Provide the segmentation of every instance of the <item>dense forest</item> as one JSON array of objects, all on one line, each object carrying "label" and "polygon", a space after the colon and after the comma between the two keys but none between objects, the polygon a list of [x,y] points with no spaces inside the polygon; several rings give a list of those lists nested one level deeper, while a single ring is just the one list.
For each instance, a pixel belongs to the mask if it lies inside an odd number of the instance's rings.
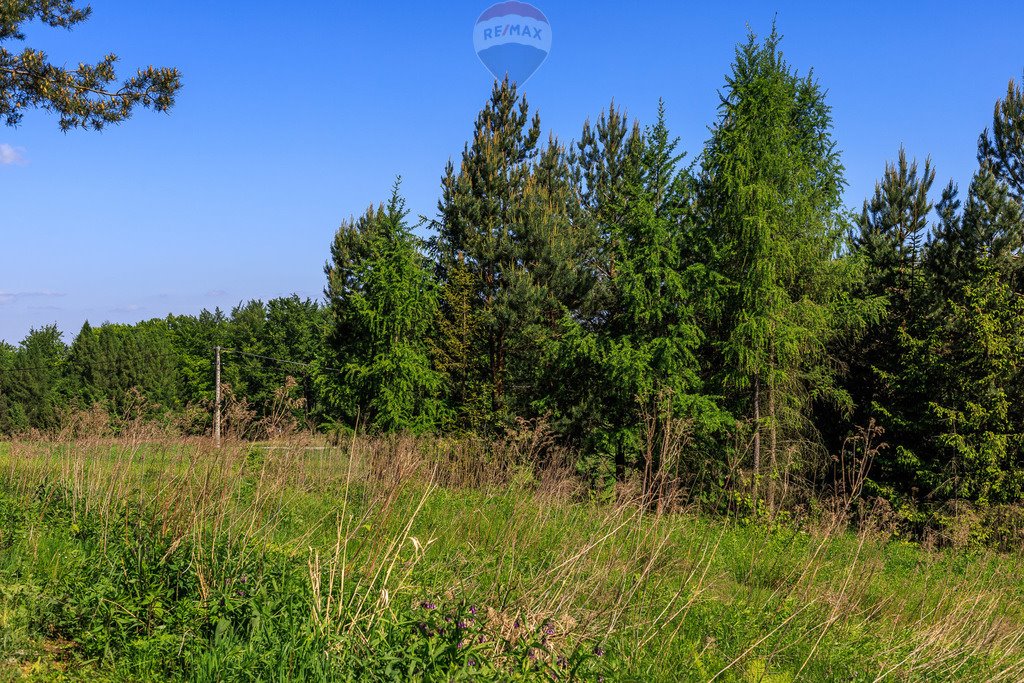
[{"label": "dense forest", "polygon": [[861,494],[887,500],[908,518],[953,499],[988,506],[1021,502],[1024,494],[1024,289],[1020,258],[1024,237],[1024,92],[1013,80],[978,142],[978,166],[965,192],[953,183],[935,187],[937,170],[897,149],[859,214],[844,207],[844,171],[823,86],[785,62],[775,32],[739,46],[702,154],[687,159],[660,106],[657,119],[643,127],[613,104],[569,142],[541,137],[541,122],[513,84],[497,82],[460,157],[443,170],[437,213],[416,229],[396,183],[391,196],[340,227],[330,246],[323,303],[292,297],[130,324],[84,325],[68,346],[55,326],[33,330],[17,347],[0,343],[0,434],[66,430],[73,416],[98,404],[116,422],[141,415],[187,434],[210,433],[214,347],[222,347],[229,422],[250,416],[250,437],[272,436],[283,415],[302,428],[492,436],[541,420],[598,492],[635,473],[663,473],[684,481],[695,499],[717,500],[722,491],[743,489],[776,508],[797,492],[844,486],[871,463]]}]

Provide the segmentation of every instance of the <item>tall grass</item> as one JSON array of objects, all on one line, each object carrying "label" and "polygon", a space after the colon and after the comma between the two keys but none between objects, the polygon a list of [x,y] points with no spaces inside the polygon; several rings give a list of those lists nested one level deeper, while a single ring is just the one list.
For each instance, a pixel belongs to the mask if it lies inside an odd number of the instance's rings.
[{"label": "tall grass", "polygon": [[499,442],[411,437],[353,437],[336,446],[302,437],[257,446],[235,441],[216,451],[204,440],[164,439],[140,426],[115,439],[82,437],[10,442],[0,453],[0,675],[159,680],[733,680],[737,681],[912,680],[1014,681],[1024,679],[1024,563],[1019,555],[981,550],[929,550],[891,537],[879,514],[860,513],[854,530],[847,530],[852,499],[818,509],[800,525],[781,525],[658,510],[646,485],[624,486],[613,503],[595,502],[534,429]]}]

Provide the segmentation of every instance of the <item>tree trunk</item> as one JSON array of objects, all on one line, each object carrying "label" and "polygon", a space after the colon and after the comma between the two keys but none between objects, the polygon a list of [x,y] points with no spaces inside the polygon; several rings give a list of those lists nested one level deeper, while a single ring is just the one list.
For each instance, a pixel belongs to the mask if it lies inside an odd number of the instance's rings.
[{"label": "tree trunk", "polygon": [[753,449],[754,489],[756,497],[758,485],[758,479],[760,475],[761,455],[760,411],[760,378],[755,375],[754,382],[754,395],[753,416],[754,426]]},{"label": "tree trunk", "polygon": [[769,454],[770,458],[767,496],[768,498],[768,507],[769,511],[774,511],[777,470],[777,435],[776,412],[776,399],[774,386],[769,386],[768,391],[768,400],[769,404],[768,408],[770,423],[770,435]]}]

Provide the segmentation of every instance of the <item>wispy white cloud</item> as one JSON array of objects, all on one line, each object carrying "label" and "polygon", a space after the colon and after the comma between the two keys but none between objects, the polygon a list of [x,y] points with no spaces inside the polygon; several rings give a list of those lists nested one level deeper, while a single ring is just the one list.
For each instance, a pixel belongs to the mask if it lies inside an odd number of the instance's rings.
[{"label": "wispy white cloud", "polygon": [[0,165],[18,165],[26,163],[26,159],[24,155],[24,148],[18,147],[14,147],[7,143],[0,143]]},{"label": "wispy white cloud", "polygon": [[10,304],[22,299],[28,298],[53,297],[62,297],[65,293],[48,290],[27,291],[17,292],[13,292],[4,290],[0,290],[0,305]]}]

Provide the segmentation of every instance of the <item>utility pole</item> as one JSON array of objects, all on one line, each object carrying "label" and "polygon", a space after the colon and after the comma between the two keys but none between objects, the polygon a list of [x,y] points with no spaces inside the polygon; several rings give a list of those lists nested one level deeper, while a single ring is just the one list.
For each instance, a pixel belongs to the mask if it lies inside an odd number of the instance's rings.
[{"label": "utility pole", "polygon": [[214,418],[214,437],[215,447],[219,449],[221,445],[221,347],[216,345],[215,350],[216,355],[215,366],[215,395]]}]

